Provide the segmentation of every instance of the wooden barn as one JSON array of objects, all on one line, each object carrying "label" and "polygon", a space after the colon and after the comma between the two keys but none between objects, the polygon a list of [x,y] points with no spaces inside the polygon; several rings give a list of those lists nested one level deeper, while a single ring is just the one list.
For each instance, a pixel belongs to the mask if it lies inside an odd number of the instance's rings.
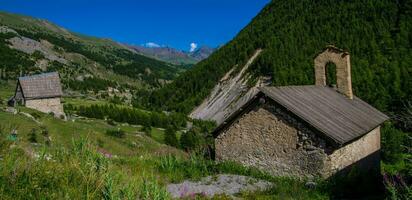
[{"label": "wooden barn", "polygon": [[21,77],[18,78],[17,84],[14,97],[9,102],[10,105],[19,104],[23,105],[27,107],[46,113],[53,113],[54,115],[59,117],[64,115],[63,107],[60,100],[62,96],[62,89],[58,72],[52,72],[50,73],[45,73],[36,75]]},{"label": "wooden barn", "polygon": [[[283,176],[313,177],[317,176],[328,177],[355,165],[367,169],[379,167],[380,137],[380,126],[388,117],[359,98],[353,95],[351,83],[351,67],[348,53],[334,47],[329,47],[315,58],[315,68],[316,84],[303,86],[261,87],[256,95],[244,105],[226,118],[213,133],[215,137],[216,160],[231,160],[247,166],[252,166],[268,172],[274,175]],[[326,65],[329,61],[336,65],[336,87],[330,87],[326,85]]]}]

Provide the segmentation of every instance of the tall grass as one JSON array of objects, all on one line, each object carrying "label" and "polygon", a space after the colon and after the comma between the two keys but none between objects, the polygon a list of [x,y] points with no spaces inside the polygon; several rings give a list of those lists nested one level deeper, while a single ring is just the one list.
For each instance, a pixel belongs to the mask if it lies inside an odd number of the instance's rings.
[{"label": "tall grass", "polygon": [[120,170],[111,170],[114,166],[110,160],[99,153],[96,150],[86,139],[73,140],[71,149],[59,148],[55,150],[45,149],[39,153],[34,154],[30,154],[23,149],[17,147],[9,148],[2,153],[0,163],[0,193],[1,199],[107,199],[136,199],[141,196],[141,199],[168,199],[167,195],[163,188],[153,179],[143,179],[146,181],[140,181],[138,177],[130,177],[130,175]]},{"label": "tall grass", "polygon": [[170,155],[168,156],[160,157],[155,164],[161,175],[167,177],[172,182],[180,182],[187,179],[197,180],[206,176],[220,174],[232,174],[243,175],[266,180],[273,183],[274,187],[266,191],[242,194],[243,197],[247,199],[328,199],[328,193],[320,188],[310,189],[305,187],[305,181],[295,179],[286,177],[274,177],[255,168],[245,167],[234,162],[223,162],[219,163],[205,159],[201,156],[191,155],[188,159]]}]

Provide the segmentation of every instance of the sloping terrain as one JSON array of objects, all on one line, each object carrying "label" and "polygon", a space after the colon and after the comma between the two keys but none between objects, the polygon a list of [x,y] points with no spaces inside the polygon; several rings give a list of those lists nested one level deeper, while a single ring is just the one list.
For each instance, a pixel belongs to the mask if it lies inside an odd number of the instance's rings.
[{"label": "sloping terrain", "polygon": [[[125,88],[158,87],[168,82],[176,77],[183,69],[179,66],[173,65],[138,54],[126,47],[108,39],[103,39],[80,35],[69,31],[45,20],[36,19],[29,17],[0,12],[0,74],[2,79],[16,79],[17,76],[48,71],[59,71],[67,88],[76,89],[82,88],[78,85],[88,85],[88,90],[98,90],[109,87],[120,88]],[[101,83],[99,88],[87,82],[83,82],[86,76],[89,82],[96,82]]]},{"label": "sloping terrain", "polygon": [[192,52],[188,52],[182,51],[169,47],[150,47],[138,46],[126,45],[131,49],[143,55],[157,59],[163,61],[179,65],[191,65],[201,61],[205,59],[211,55],[216,49],[205,46],[201,47],[197,49]]},{"label": "sloping terrain", "polygon": [[167,62],[177,64],[194,64],[198,61],[197,60],[193,58],[186,53],[182,51],[168,47],[154,47],[134,46],[127,46],[138,53],[142,54],[143,55]]},{"label": "sloping terrain", "polygon": [[253,97],[258,91],[258,87],[263,86],[266,84],[263,79],[257,81],[253,86],[249,87],[248,82],[251,77],[247,72],[247,71],[250,66],[261,53],[263,51],[258,49],[255,53],[238,73],[234,72],[235,67],[227,73],[218,83],[214,88],[208,98],[203,101],[201,105],[197,107],[191,112],[190,117],[195,119],[210,120],[216,121],[217,124],[221,124],[224,120]]},{"label": "sloping terrain", "polygon": [[353,89],[355,95],[366,101],[379,109],[388,113],[402,111],[406,101],[412,101],[412,84],[411,80],[412,72],[412,46],[412,2],[391,0],[377,1],[372,0],[362,1],[346,1],[330,0],[324,1],[292,0],[290,1],[272,1],[231,41],[219,49],[207,59],[199,63],[195,67],[178,77],[174,82],[155,92],[148,98],[152,107],[174,110],[189,113],[213,92],[213,89],[225,75],[235,66],[242,67],[254,53],[258,49],[265,49],[262,53],[250,67],[250,75],[255,77],[264,76],[272,76],[271,85],[279,86],[286,85],[303,85],[314,84],[314,74],[313,59],[316,54],[322,51],[325,46],[332,44],[349,52],[351,56]]}]

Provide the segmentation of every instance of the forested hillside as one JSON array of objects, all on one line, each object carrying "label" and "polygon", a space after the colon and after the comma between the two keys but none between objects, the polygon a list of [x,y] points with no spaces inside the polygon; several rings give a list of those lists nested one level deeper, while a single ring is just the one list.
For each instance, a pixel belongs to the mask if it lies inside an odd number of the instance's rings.
[{"label": "forested hillside", "polygon": [[[109,39],[103,39],[86,36],[74,33],[49,22],[44,20],[23,16],[0,12],[0,78],[7,80],[15,80],[18,76],[49,71],[59,71],[67,88],[74,89],[94,90],[105,89],[108,87],[114,87],[127,86],[127,88],[157,87],[175,78],[180,71],[184,70],[179,66],[170,64],[137,54],[126,47]],[[92,79],[93,81],[84,81],[85,78]]]},{"label": "forested hillside", "polygon": [[328,0],[324,1],[298,0],[290,1],[273,1],[264,8],[259,15],[232,40],[207,59],[185,73],[171,84],[155,92],[146,99],[142,99],[142,105],[153,107],[179,111],[188,113],[207,96],[220,78],[233,67],[242,66],[251,56],[256,49],[262,48],[263,52],[251,67],[253,75],[272,75],[272,84],[276,86],[285,85],[291,85],[314,84],[313,57],[327,45],[332,44],[351,53],[353,87],[355,95],[365,100],[384,112],[396,112],[404,110],[407,101],[411,101],[412,97],[412,0],[382,0],[350,1]]}]

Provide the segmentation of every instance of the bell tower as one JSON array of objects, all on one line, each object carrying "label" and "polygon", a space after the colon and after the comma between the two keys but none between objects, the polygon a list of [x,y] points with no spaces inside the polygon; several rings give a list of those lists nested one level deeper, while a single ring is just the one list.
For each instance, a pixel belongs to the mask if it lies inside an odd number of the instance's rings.
[{"label": "bell tower", "polygon": [[323,52],[317,55],[314,60],[315,72],[315,81],[316,79],[315,85],[320,86],[326,86],[327,81],[326,78],[326,66],[330,61],[336,65],[336,83],[337,91],[343,94],[349,98],[349,99],[353,99],[352,85],[351,78],[351,71],[350,56],[348,52],[344,51],[333,46],[327,46]]}]

